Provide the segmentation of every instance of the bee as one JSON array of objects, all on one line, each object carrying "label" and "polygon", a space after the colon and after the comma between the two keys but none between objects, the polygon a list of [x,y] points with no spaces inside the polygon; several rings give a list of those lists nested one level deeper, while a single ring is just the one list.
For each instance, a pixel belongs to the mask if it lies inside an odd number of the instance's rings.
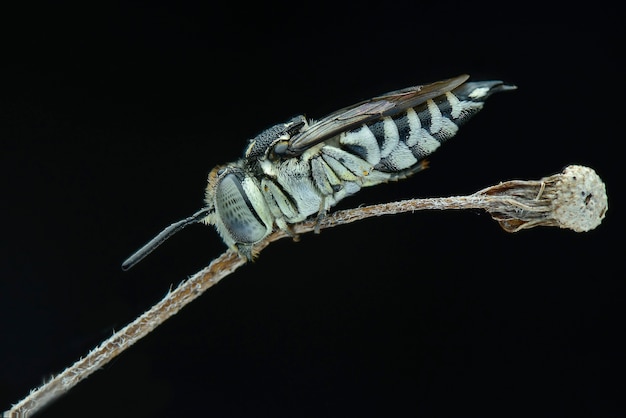
[{"label": "bee", "polygon": [[254,246],[277,228],[295,236],[289,226],[314,216],[319,220],[338,202],[363,188],[408,177],[426,168],[425,158],[456,134],[460,126],[481,110],[486,99],[494,93],[517,88],[501,81],[468,82],[468,74],[449,79],[390,92],[336,111],[317,121],[309,120],[301,115],[266,129],[249,141],[242,158],[232,163],[215,167],[209,174],[205,197],[206,206],[191,216],[169,226],[125,261],[121,267],[125,270],[131,268],[168,238],[188,225],[199,222],[214,226],[227,246],[250,261],[255,257]]}]

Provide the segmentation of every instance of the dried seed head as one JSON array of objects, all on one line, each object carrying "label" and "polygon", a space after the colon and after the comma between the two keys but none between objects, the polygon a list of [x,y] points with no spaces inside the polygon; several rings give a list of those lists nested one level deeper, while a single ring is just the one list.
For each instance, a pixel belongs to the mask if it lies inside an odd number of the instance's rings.
[{"label": "dried seed head", "polygon": [[516,180],[504,182],[477,192],[474,196],[480,196],[483,200],[482,205],[501,226],[506,231],[513,232],[537,226],[555,226],[571,229],[577,232],[586,232],[598,226],[604,218],[608,207],[605,185],[593,169],[583,166],[573,165],[565,168],[563,172],[535,181]]},{"label": "dried seed head", "polygon": [[574,165],[566,167],[562,173],[553,177],[558,177],[554,185],[554,195],[555,193],[553,216],[562,228],[568,228],[578,232],[585,232],[596,228],[604,218],[608,207],[608,202],[605,185],[593,169],[582,166]]}]

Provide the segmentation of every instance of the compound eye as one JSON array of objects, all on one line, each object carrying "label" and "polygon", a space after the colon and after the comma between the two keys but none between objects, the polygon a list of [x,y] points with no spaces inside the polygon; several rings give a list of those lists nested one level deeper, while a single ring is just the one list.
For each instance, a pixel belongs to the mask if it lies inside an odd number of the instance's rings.
[{"label": "compound eye", "polygon": [[267,232],[267,228],[254,208],[242,183],[243,178],[233,173],[224,176],[219,183],[217,187],[215,201],[217,214],[231,236],[236,243],[252,244],[257,242],[264,238]]}]

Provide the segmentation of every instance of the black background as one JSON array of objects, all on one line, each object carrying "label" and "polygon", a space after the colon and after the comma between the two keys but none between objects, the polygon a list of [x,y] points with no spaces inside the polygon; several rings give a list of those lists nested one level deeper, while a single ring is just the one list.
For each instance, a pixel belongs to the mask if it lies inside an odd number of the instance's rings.
[{"label": "black background", "polygon": [[201,208],[207,173],[216,165],[239,158],[248,139],[266,127],[303,112],[314,118],[383,92],[467,73],[477,80],[500,79],[519,85],[517,91],[492,97],[481,113],[430,159],[432,168],[406,181],[370,188],[340,203],[341,208],[408,198],[466,194],[507,179],[539,179],[573,163],[593,167],[606,182],[609,198],[608,216],[598,229],[582,234],[547,227],[508,235],[481,212],[426,212],[374,219],[269,246],[255,263],[243,267],[42,412],[41,417],[161,417],[194,416],[236,417],[453,416],[624,416],[624,335],[623,200],[623,131],[624,67],[619,63],[624,43],[623,22],[612,9],[546,11],[527,4],[497,8],[409,3],[354,4],[350,7],[317,3],[191,5],[183,3],[89,3],[85,5],[64,4],[32,5],[3,13],[2,92],[0,99],[0,139],[2,250],[0,270],[0,410],[5,410],[54,373],[58,373],[163,297],[166,292],[221,253],[225,247],[213,229],[197,225],[176,236],[129,272],[121,272],[120,263],[163,227]]}]

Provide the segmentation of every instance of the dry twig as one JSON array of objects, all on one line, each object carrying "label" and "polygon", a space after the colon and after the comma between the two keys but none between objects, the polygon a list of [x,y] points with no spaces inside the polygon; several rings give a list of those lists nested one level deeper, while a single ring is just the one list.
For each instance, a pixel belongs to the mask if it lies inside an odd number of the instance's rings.
[{"label": "dry twig", "polygon": [[[512,180],[489,187],[470,195],[444,198],[416,199],[369,206],[335,212],[322,220],[320,224],[313,220],[294,225],[294,231],[298,234],[341,225],[369,217],[428,209],[484,209],[509,233],[537,226],[556,226],[580,232],[589,231],[600,224],[608,208],[607,197],[604,184],[592,169],[581,166],[569,166],[561,173],[535,181]],[[97,370],[157,327],[215,284],[244,264],[245,260],[229,249],[207,267],[182,283],[149,310],[105,341],[81,359],[31,393],[3,414],[4,418],[23,418],[31,416]],[[255,251],[259,252],[273,241],[290,236],[282,231],[277,231],[255,246]]]}]

